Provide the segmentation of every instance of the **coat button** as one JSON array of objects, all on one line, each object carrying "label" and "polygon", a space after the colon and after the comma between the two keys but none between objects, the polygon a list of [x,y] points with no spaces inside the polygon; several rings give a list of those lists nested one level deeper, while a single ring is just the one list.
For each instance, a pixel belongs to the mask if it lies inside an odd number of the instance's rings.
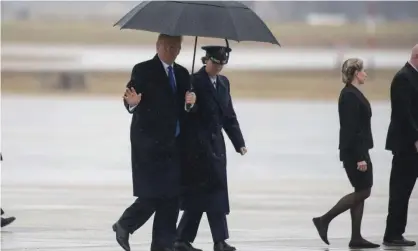
[{"label": "coat button", "polygon": [[211,134],[212,140],[216,139],[216,134],[213,133]]}]

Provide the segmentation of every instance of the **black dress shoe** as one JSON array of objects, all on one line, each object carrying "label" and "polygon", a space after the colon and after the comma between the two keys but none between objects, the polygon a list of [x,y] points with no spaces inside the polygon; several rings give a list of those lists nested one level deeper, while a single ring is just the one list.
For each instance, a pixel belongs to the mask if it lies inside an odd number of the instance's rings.
[{"label": "black dress shoe", "polygon": [[315,226],[320,237],[322,241],[328,245],[329,245],[329,243],[327,235],[328,230],[328,226],[323,226],[325,225],[321,222],[321,218],[319,217],[317,217],[312,219],[313,223]]},{"label": "black dress shoe", "polygon": [[174,244],[174,251],[203,251],[200,249],[194,248],[191,243],[184,241],[176,241]]},{"label": "black dress shoe", "polygon": [[383,244],[386,246],[395,246],[393,247],[402,246],[415,246],[416,244],[416,242],[415,241],[411,241],[404,238],[405,237],[401,237],[399,238],[393,239],[385,238]]},{"label": "black dress shoe", "polygon": [[373,243],[363,239],[364,240],[351,240],[349,244],[349,247],[352,248],[359,249],[376,248],[380,247],[380,245]]},{"label": "black dress shoe", "polygon": [[124,229],[123,228],[117,221],[112,227],[113,230],[116,234],[116,239],[119,245],[126,251],[130,251],[129,238],[129,232]]},{"label": "black dress shoe", "polygon": [[2,216],[1,221],[1,227],[4,227],[8,225],[14,221],[16,221],[14,220],[17,218],[13,217],[4,218]]},{"label": "black dress shoe", "polygon": [[236,248],[232,246],[231,246],[224,241],[220,242],[218,242],[214,244],[214,251],[236,251]]}]

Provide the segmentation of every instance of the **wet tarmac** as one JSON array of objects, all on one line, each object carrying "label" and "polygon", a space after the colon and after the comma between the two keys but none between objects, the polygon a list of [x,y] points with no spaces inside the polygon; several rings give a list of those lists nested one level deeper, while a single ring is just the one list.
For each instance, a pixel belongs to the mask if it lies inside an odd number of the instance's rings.
[{"label": "wet tarmac", "polygon": [[[63,251],[72,250],[95,251],[121,250],[110,227],[132,200],[129,158],[129,115],[124,111],[120,100],[94,99],[54,99],[7,96],[2,99],[2,149],[4,160],[1,167],[2,177],[1,203],[6,214],[16,216],[17,221],[1,230],[1,250],[16,251]],[[231,213],[228,217],[230,232],[229,242],[241,251],[347,250],[351,229],[350,216],[347,212],[334,220],[329,229],[330,246],[322,244],[310,219],[323,213],[336,203],[341,196],[352,191],[339,162],[336,149],[338,124],[335,103],[236,101],[236,109],[248,144],[249,154],[243,157],[235,154],[228,142]],[[388,103],[374,103],[373,128],[376,146],[371,154],[375,168],[375,186],[371,197],[366,203],[362,234],[371,241],[381,243],[385,225],[388,197],[388,180],[390,168],[390,155],[383,148],[389,113]],[[418,241],[418,189],[414,190],[410,203],[408,225],[405,237]],[[132,250],[149,250],[152,220],[131,237]],[[194,246],[212,251],[211,237],[207,222],[204,217]],[[418,250],[418,247],[400,249],[380,247],[380,250]]]}]

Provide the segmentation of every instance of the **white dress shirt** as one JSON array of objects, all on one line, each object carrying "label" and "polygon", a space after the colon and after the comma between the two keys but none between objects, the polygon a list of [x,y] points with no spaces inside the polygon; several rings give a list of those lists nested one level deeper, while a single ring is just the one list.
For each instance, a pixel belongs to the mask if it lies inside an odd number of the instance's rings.
[{"label": "white dress shirt", "polygon": [[216,86],[217,76],[209,76],[209,78],[214,88],[216,89]]},{"label": "white dress shirt", "polygon": [[[174,69],[173,64],[169,65],[168,64],[164,62],[160,59],[161,62],[164,68],[167,75],[168,77],[169,71],[168,67],[171,66],[171,67],[173,71],[173,75],[174,73]],[[176,81],[174,77],[175,84],[176,86]]]}]

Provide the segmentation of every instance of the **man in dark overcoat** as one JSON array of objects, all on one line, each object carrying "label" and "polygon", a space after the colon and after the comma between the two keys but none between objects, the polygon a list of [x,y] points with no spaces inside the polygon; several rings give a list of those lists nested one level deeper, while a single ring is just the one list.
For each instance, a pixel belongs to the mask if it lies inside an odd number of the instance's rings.
[{"label": "man in dark overcoat", "polygon": [[129,235],[139,228],[155,213],[153,226],[151,251],[168,251],[172,249],[176,234],[176,224],[179,212],[178,196],[180,191],[180,169],[178,140],[182,128],[183,118],[186,114],[185,103],[194,104],[196,98],[194,93],[188,91],[190,87],[190,76],[188,70],[174,62],[181,49],[182,37],[175,37],[161,34],[158,38],[157,45],[157,55],[152,59],[135,65],[124,96],[124,103],[126,108],[132,115],[130,135],[133,188],[133,195],[138,198],[131,206],[126,209],[118,221],[113,225],[113,229],[116,233],[116,240],[126,251],[130,251],[129,240]]},{"label": "man in dark overcoat", "polygon": [[197,251],[192,245],[197,233],[202,214],[206,212],[212,234],[215,251],[232,251],[236,249],[225,242],[229,237],[226,216],[230,211],[228,193],[226,150],[222,128],[226,132],[237,152],[243,155],[247,152],[243,137],[232,102],[229,80],[224,76],[219,74],[229,57],[230,48],[221,46],[208,46],[203,48],[206,52],[206,56],[201,59],[205,66],[192,76],[192,82],[197,98],[196,105],[198,110],[194,113],[190,113],[186,120],[186,132],[183,136],[182,166],[183,170],[182,174],[184,189],[181,199],[181,208],[184,212],[177,229],[178,239],[175,244],[175,250],[180,251]]},{"label": "man in dark overcoat", "polygon": [[415,246],[417,242],[408,240],[403,237],[407,223],[408,208],[409,200],[418,176],[418,69],[418,44],[413,48],[410,60],[405,65],[395,76],[392,82],[390,92],[392,113],[386,143],[386,149],[392,151],[393,155],[392,164],[392,168],[390,176],[390,184],[388,213],[384,238],[384,244],[388,246]]}]

